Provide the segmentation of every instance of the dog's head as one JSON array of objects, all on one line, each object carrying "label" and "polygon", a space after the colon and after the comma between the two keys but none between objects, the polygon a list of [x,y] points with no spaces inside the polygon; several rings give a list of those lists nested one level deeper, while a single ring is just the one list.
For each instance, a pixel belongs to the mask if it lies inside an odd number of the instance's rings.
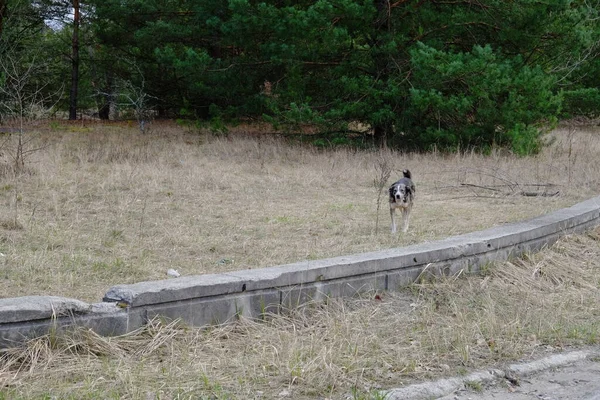
[{"label": "dog's head", "polygon": [[407,204],[411,201],[412,197],[412,191],[411,187],[410,182],[405,182],[403,179],[390,187],[389,191],[390,195],[390,201],[396,203],[403,204]]}]

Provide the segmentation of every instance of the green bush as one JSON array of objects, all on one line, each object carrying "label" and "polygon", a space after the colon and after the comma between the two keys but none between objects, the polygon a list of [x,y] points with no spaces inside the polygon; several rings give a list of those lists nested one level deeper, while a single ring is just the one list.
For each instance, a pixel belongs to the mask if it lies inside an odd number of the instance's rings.
[{"label": "green bush", "polygon": [[434,146],[446,150],[474,148],[484,150],[490,146],[508,147],[518,154],[531,154],[539,150],[539,121],[552,120],[560,107],[560,97],[553,93],[554,78],[540,68],[525,66],[520,57],[509,58],[499,55],[489,46],[475,46],[470,53],[457,53],[438,50],[421,44],[411,53],[414,75],[407,108],[400,131],[404,136],[395,139],[410,143],[415,148],[427,149]]},{"label": "green bush", "polygon": [[562,92],[563,99],[562,112],[562,116],[566,118],[578,116],[595,117],[600,116],[600,89],[596,88],[584,88],[580,89],[572,90]]}]

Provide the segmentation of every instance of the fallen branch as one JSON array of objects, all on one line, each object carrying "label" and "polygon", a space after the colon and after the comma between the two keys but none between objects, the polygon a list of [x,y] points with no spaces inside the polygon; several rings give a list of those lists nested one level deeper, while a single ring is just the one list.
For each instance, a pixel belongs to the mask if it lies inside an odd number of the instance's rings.
[{"label": "fallen branch", "polygon": [[501,190],[488,186],[484,186],[472,184],[466,183],[461,183],[460,186],[472,187],[484,189],[497,192],[501,192]]},{"label": "fallen branch", "polygon": [[531,197],[535,197],[539,196],[544,197],[554,197],[560,194],[560,191],[552,192],[553,193],[543,192],[542,193],[536,192],[530,192],[522,191],[520,194],[523,196]]}]

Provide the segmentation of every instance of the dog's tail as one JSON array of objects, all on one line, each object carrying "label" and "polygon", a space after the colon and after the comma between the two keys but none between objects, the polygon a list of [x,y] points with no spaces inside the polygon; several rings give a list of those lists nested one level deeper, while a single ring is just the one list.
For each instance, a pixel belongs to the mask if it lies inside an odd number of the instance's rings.
[{"label": "dog's tail", "polygon": [[411,174],[409,170],[408,169],[404,169],[403,172],[403,176],[406,178],[411,179]]}]

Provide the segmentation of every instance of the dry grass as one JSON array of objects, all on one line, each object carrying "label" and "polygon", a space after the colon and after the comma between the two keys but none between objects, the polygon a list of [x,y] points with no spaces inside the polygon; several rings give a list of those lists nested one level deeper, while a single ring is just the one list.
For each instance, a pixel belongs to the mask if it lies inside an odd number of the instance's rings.
[{"label": "dry grass", "polygon": [[33,340],[21,348],[5,352],[0,359],[0,398],[35,398],[194,399],[260,399],[283,398],[306,399],[376,399],[378,391],[420,380],[465,373],[484,366],[499,366],[509,361],[538,357],[570,347],[598,344],[600,337],[600,228],[588,234],[564,238],[548,250],[506,263],[491,265],[483,275],[452,277],[412,286],[403,293],[372,294],[353,299],[332,299],[326,304],[311,304],[283,315],[273,315],[263,322],[240,320],[228,325],[201,330],[155,320],[148,327],[122,337],[103,338],[83,329],[66,335],[53,334]]},{"label": "dry grass", "polygon": [[[600,192],[600,164],[595,161],[600,151],[597,131],[559,129],[552,134],[554,142],[537,157],[517,158],[500,150],[486,157],[472,153],[451,155],[437,154],[405,154],[389,151],[358,151],[341,147],[325,151],[296,144],[272,135],[243,135],[215,136],[190,132],[171,124],[155,124],[150,134],[140,135],[135,126],[118,125],[58,126],[40,131],[29,144],[43,149],[28,154],[25,173],[14,177],[6,167],[0,177],[0,298],[46,293],[97,302],[111,285],[166,278],[166,271],[171,267],[186,275],[271,266],[291,262],[382,249],[446,237],[538,215],[566,206]],[[417,201],[408,235],[389,235],[389,214],[385,203],[379,212],[380,229],[376,233],[378,169],[382,162],[391,163],[392,173],[389,184],[400,177],[403,167],[412,170],[417,186]],[[0,166],[10,164],[10,143],[3,142]],[[559,191],[557,196],[522,197],[521,192],[553,193]]]}]

